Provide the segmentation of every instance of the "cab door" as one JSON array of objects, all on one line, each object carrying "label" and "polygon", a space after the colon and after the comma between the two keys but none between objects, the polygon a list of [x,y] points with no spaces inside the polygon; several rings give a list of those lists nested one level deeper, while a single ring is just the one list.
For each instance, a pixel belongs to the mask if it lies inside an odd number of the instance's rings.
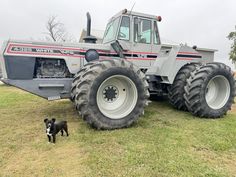
[{"label": "cab door", "polygon": [[[157,21],[154,20],[153,23],[153,41],[152,50],[152,54],[157,56],[158,57],[159,52],[160,54],[161,42],[159,32],[157,24]],[[152,60],[151,63],[151,65],[153,65],[155,61],[156,60]]]},{"label": "cab door", "polygon": [[125,55],[126,57],[130,56],[129,53],[130,52],[132,47],[131,37],[130,33],[131,35],[131,18],[128,16],[122,16],[119,29],[118,32],[117,39],[121,45],[124,50],[126,54]]},{"label": "cab door", "polygon": [[151,51],[152,53],[152,20],[150,19],[134,16],[132,20],[133,22],[133,29],[132,53],[132,61],[136,63],[135,64],[143,68],[147,68],[150,67],[152,58],[151,55],[152,55]]}]

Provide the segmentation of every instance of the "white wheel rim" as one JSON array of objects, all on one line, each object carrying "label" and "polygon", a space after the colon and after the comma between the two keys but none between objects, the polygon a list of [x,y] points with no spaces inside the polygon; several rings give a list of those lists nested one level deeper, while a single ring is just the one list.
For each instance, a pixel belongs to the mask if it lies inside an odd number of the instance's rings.
[{"label": "white wheel rim", "polygon": [[102,83],[99,88],[97,92],[97,96],[96,98],[98,107],[102,114],[111,119],[119,119],[123,118],[132,112],[133,108],[134,109],[138,99],[138,94],[137,89],[133,81],[127,77],[122,75],[115,75],[108,78],[104,81]]},{"label": "white wheel rim", "polygon": [[206,91],[205,98],[208,105],[210,107],[214,109],[219,109],[223,107],[227,102],[229,98],[230,94],[230,86],[229,82],[225,77],[221,75],[216,75],[218,76],[213,77],[209,82],[206,88]]}]

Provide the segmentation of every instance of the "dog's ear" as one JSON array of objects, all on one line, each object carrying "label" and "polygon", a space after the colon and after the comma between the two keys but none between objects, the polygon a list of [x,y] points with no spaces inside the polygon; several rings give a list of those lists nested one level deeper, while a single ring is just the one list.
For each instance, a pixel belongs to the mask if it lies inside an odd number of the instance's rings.
[{"label": "dog's ear", "polygon": [[44,119],[44,123],[45,123],[49,120],[47,119],[48,118]]},{"label": "dog's ear", "polygon": [[52,118],[52,122],[55,123],[56,119],[54,118]]}]

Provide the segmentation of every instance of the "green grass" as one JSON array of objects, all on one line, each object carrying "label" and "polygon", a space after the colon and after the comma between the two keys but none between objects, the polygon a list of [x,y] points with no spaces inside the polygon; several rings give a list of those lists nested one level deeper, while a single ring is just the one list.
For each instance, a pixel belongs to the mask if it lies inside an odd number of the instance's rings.
[{"label": "green grass", "polygon": [[[54,176],[105,176],[109,177],[118,176],[143,176],[147,177],[160,176],[184,176],[188,177],[193,176],[212,176],[216,177],[221,176],[236,176],[236,107],[222,119],[211,120],[195,118],[189,113],[174,110],[167,102],[153,102],[145,111],[145,116],[141,117],[138,122],[128,129],[124,129],[111,131],[97,131],[91,128],[79,118],[72,104],[67,100],[49,102],[41,98],[8,86],[0,85],[0,161],[0,176],[7,176],[12,177],[17,176]],[[65,137],[57,136],[57,141],[56,145],[48,144],[45,132],[43,120],[45,116],[54,117],[60,120],[68,120],[70,137]]]}]

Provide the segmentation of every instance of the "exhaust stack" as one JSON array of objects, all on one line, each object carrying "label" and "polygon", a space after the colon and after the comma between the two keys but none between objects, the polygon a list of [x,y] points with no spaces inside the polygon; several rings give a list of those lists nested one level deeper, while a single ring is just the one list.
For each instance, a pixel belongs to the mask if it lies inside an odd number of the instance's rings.
[{"label": "exhaust stack", "polygon": [[86,42],[84,43],[96,43],[97,39],[96,37],[92,36],[91,35],[91,17],[89,13],[89,12],[86,13],[87,19],[87,32],[86,37],[85,37],[82,39]]}]

